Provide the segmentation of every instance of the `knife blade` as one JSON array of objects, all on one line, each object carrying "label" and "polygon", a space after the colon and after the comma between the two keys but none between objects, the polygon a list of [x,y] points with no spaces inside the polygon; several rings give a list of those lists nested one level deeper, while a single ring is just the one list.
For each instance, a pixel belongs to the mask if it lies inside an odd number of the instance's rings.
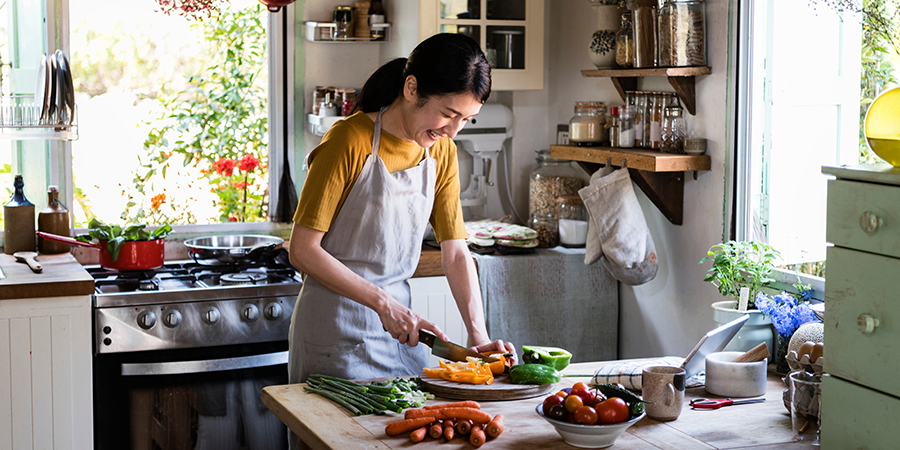
[{"label": "knife blade", "polygon": [[466,361],[469,356],[477,358],[489,363],[497,362],[498,359],[480,354],[469,349],[453,343],[443,341],[427,331],[419,330],[419,342],[423,343],[432,349],[432,355],[453,361]]}]

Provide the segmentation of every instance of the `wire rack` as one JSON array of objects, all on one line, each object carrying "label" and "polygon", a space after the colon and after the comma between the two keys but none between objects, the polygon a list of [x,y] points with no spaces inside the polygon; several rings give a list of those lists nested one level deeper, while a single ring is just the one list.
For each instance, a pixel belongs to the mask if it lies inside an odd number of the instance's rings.
[{"label": "wire rack", "polygon": [[71,112],[65,108],[53,107],[45,107],[35,102],[33,95],[25,95],[19,94],[0,97],[0,139],[29,140],[78,140],[78,111],[77,104]]}]

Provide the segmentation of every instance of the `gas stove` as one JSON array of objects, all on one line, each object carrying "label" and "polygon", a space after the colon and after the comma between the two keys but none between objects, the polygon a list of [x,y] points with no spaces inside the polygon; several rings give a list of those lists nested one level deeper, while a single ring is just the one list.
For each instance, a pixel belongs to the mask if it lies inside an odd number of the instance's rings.
[{"label": "gas stove", "polygon": [[95,280],[94,309],[95,324],[94,341],[96,354],[189,348],[282,341],[287,339],[290,320],[295,300],[302,286],[301,276],[293,267],[274,260],[266,261],[242,265],[204,265],[191,261],[172,262],[153,270],[134,272],[111,271],[98,267],[85,267]]}]

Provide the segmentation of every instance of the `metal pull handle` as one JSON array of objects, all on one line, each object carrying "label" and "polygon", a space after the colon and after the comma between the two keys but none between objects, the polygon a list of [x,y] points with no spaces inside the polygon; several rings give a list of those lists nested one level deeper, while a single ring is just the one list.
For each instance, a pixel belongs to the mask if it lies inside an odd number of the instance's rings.
[{"label": "metal pull handle", "polygon": [[883,223],[883,220],[874,213],[869,211],[865,211],[859,218],[859,223],[862,230],[867,233],[875,233],[878,229]]},{"label": "metal pull handle", "polygon": [[860,332],[866,335],[874,334],[876,328],[880,325],[880,320],[874,317],[868,313],[863,313],[858,317],[857,322],[858,328]]},{"label": "metal pull handle", "polygon": [[207,360],[185,361],[150,363],[121,363],[121,375],[126,376],[167,375],[214,372],[218,371],[235,370],[263,367],[288,363],[288,351],[243,357]]}]

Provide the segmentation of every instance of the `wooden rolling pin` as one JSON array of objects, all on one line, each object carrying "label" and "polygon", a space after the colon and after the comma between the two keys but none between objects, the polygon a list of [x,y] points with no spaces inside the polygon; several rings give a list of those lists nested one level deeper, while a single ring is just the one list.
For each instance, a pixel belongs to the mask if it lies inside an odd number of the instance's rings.
[{"label": "wooden rolling pin", "polygon": [[738,362],[736,363],[747,362],[757,362],[769,357],[770,355],[765,342],[763,342],[758,345],[750,350],[739,356],[731,362]]}]

